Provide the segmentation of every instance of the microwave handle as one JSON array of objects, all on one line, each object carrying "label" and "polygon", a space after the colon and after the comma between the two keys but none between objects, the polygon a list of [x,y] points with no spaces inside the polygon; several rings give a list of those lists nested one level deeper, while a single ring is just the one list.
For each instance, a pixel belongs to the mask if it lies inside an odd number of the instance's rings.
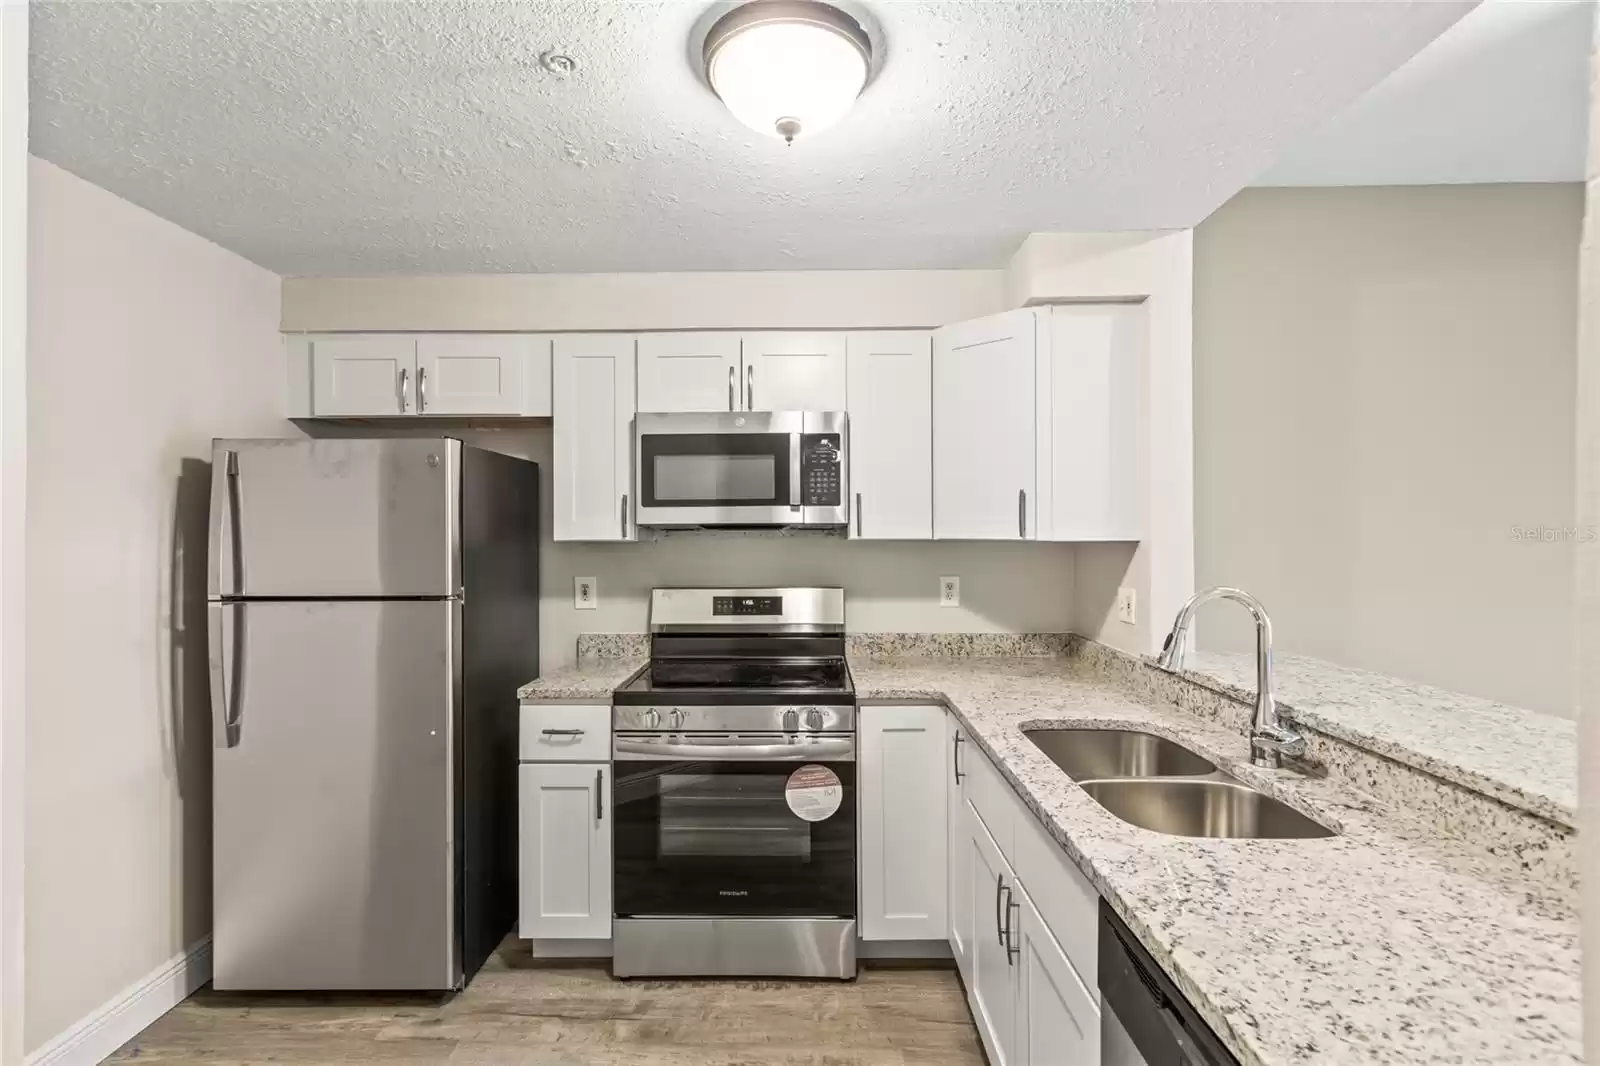
[{"label": "microwave handle", "polygon": [[790,496],[789,502],[791,510],[797,512],[801,510],[802,498],[801,488],[802,468],[801,454],[802,444],[802,434],[793,432],[790,436],[790,462],[789,466]]}]

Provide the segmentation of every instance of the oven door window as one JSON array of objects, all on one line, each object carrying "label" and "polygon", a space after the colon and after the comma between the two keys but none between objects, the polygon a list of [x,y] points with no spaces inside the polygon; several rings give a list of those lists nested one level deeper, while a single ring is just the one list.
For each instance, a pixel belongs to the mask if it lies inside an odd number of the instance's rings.
[{"label": "oven door window", "polygon": [[648,507],[771,507],[790,504],[790,434],[645,434],[640,445],[642,505]]},{"label": "oven door window", "polygon": [[615,765],[614,901],[618,916],[817,916],[854,916],[856,893],[855,771],[853,763],[824,763],[841,781],[843,796],[838,811],[818,821],[806,821],[791,809],[785,794],[790,775],[804,763],[714,761],[618,761]]}]

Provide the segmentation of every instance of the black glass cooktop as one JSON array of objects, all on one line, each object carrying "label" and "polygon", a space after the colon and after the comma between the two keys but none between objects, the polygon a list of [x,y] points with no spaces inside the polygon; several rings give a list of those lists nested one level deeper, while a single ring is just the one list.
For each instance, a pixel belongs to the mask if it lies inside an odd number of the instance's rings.
[{"label": "black glass cooktop", "polygon": [[697,697],[731,703],[768,702],[779,698],[787,702],[826,702],[852,698],[853,687],[843,658],[794,661],[744,658],[698,659],[655,659],[615,693],[619,702],[657,702],[692,701]]}]

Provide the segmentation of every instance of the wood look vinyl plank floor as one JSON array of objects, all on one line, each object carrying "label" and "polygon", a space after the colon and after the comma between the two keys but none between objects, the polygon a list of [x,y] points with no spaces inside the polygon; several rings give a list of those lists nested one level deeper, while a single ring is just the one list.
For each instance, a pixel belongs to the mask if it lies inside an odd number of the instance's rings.
[{"label": "wood look vinyl plank floor", "polygon": [[219,1066],[332,1066],[338,1064],[485,1066],[984,1066],[984,1057],[955,971],[947,967],[864,967],[855,982],[720,980],[613,980],[602,964],[547,963],[532,959],[523,943],[510,937],[464,991],[452,998],[288,996],[252,996],[202,991],[160,1019],[107,1061],[118,1063],[204,1063]]}]

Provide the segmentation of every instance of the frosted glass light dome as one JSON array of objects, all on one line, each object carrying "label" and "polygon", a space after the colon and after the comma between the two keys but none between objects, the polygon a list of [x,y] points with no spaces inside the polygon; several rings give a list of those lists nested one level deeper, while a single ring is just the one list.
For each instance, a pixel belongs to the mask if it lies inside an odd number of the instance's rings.
[{"label": "frosted glass light dome", "polygon": [[707,78],[716,94],[739,120],[756,131],[792,142],[800,134],[814,134],[834,124],[847,112],[865,85],[870,65],[870,42],[858,23],[838,9],[815,0],[756,0],[728,12],[713,25],[703,48]]}]

